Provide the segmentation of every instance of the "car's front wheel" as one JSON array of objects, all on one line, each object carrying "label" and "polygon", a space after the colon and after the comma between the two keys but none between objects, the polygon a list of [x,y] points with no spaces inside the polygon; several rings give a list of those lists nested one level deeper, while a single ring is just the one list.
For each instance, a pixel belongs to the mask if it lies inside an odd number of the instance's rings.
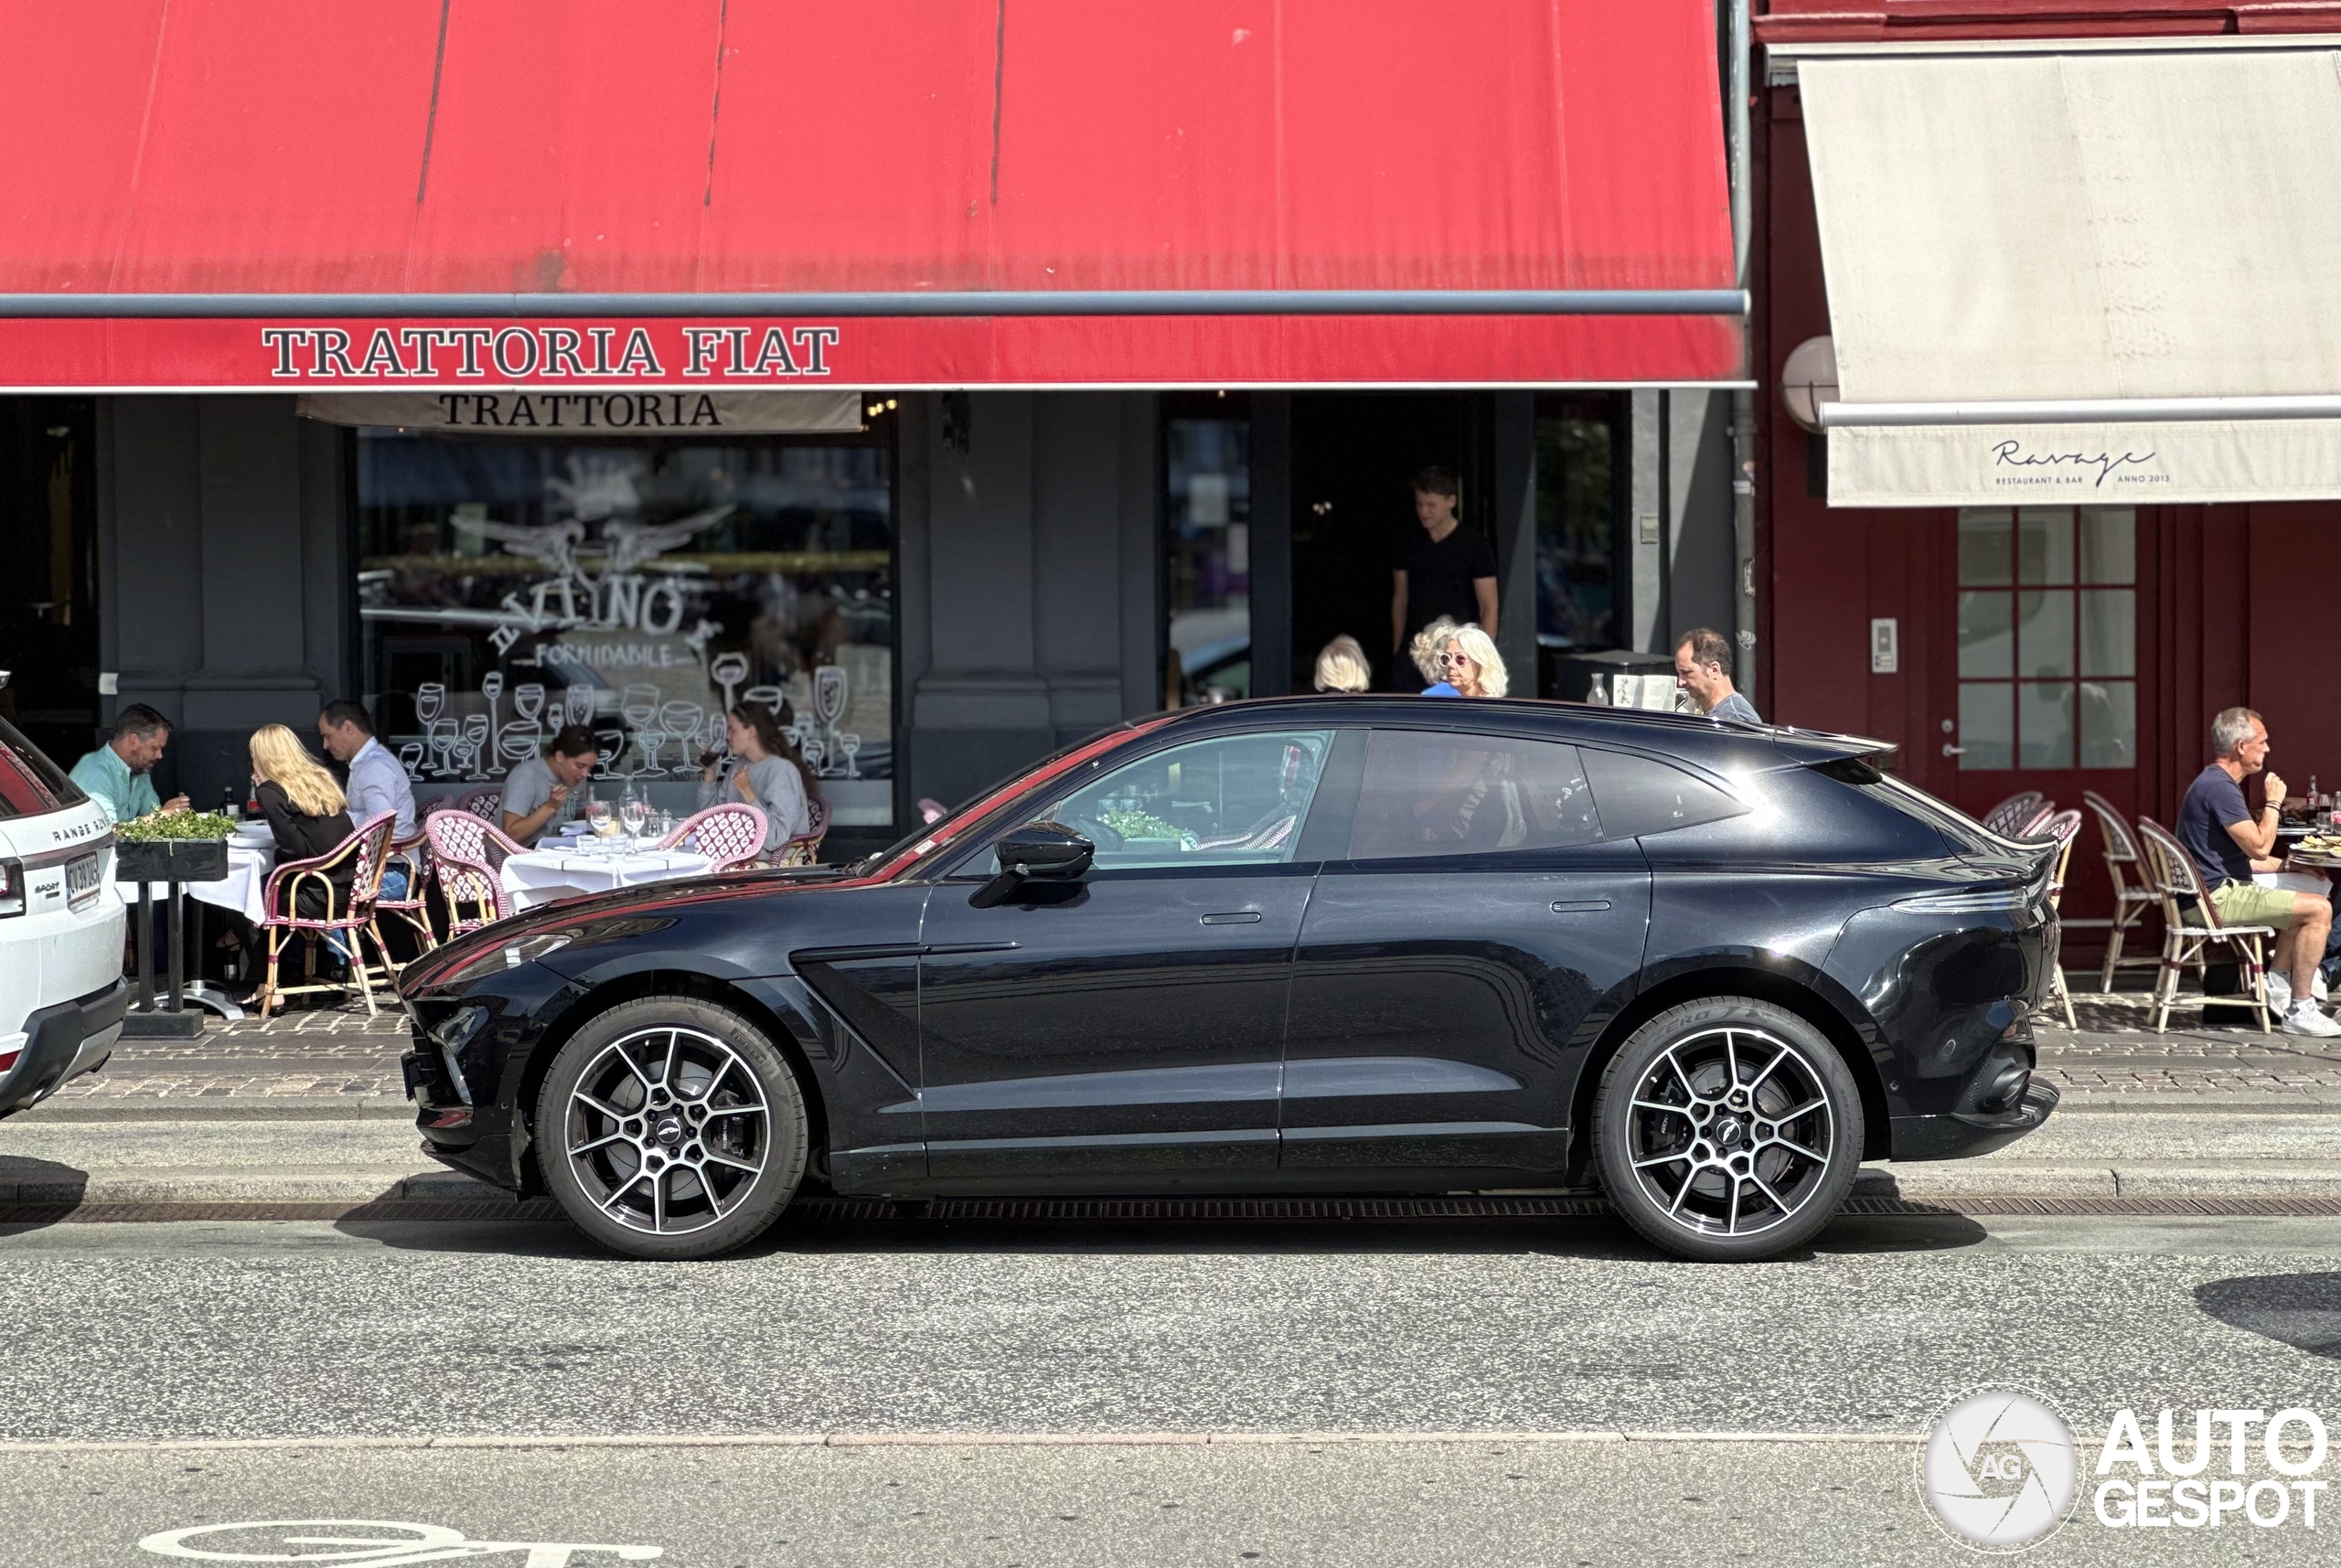
[{"label": "car's front wheel", "polygon": [[1854,1184],[1865,1139],[1859,1091],[1844,1059],[1819,1029],[1784,1008],[1749,998],[1719,997],[1676,1007],[1649,1020],[1616,1052],[1604,1072],[1595,1107],[1596,1156],[1603,1185],[1617,1211],[1642,1235],[1672,1253],[1704,1261],[1743,1261],[1770,1256],[1810,1240],[1833,1215]]},{"label": "car's front wheel", "polygon": [[613,1249],[647,1258],[689,1259],[713,1256],[741,1246],[768,1229],[786,1208],[804,1174],[807,1139],[804,1096],[793,1071],[764,1034],[738,1014],[707,1001],[656,996],[623,1004],[586,1023],[557,1053],[541,1088],[535,1124],[539,1164],[551,1194],[579,1228]]}]

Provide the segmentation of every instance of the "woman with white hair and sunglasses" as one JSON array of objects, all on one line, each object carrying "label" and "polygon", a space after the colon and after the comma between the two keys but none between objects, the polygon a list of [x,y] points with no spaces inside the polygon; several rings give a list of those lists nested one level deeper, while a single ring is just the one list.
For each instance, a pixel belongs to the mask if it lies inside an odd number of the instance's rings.
[{"label": "woman with white hair and sunglasses", "polygon": [[1508,674],[1501,656],[1488,633],[1477,624],[1466,624],[1453,628],[1448,635],[1440,657],[1445,683],[1452,687],[1454,695],[1475,698],[1502,698],[1508,694]]}]

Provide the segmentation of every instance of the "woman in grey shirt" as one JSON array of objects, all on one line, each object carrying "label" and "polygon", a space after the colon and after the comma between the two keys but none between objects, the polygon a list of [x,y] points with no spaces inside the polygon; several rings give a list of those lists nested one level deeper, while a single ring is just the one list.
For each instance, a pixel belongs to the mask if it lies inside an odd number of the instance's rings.
[{"label": "woman in grey shirt", "polygon": [[[802,762],[770,709],[760,703],[741,703],[727,714],[727,735],[732,761],[729,794],[764,809],[768,823],[764,853],[773,855],[790,838],[810,830],[810,801],[818,796],[818,782]],[[703,772],[702,806],[727,795],[718,782],[722,762],[711,762]]]}]

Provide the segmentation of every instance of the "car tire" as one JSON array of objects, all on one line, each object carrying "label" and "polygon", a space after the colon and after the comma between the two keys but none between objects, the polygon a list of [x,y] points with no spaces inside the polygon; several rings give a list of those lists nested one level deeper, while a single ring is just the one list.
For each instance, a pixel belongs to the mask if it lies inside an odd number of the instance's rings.
[{"label": "car tire", "polygon": [[711,1002],[679,997],[651,997],[623,1004],[587,1022],[554,1056],[539,1096],[534,1125],[538,1161],[548,1189],[574,1225],[613,1250],[640,1257],[678,1260],[713,1257],[748,1243],[778,1220],[803,1179],[808,1141],[804,1093],[794,1071],[764,1033],[739,1014]]},{"label": "car tire", "polygon": [[1833,1218],[1855,1179],[1865,1134],[1858,1086],[1840,1052],[1816,1027],[1781,1006],[1745,997],[1716,997],[1675,1007],[1649,1020],[1631,1035],[1604,1068],[1594,1107],[1595,1160],[1603,1187],[1617,1211],[1646,1239],[1681,1256],[1706,1262],[1750,1261],[1773,1256],[1807,1242]]}]

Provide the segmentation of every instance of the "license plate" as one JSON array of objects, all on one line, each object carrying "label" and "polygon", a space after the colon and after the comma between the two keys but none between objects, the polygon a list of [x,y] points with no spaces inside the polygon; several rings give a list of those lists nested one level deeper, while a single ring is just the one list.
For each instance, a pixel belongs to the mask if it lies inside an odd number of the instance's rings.
[{"label": "license plate", "polygon": [[95,899],[102,890],[100,857],[93,854],[75,858],[66,863],[65,875],[69,907],[78,909]]}]

